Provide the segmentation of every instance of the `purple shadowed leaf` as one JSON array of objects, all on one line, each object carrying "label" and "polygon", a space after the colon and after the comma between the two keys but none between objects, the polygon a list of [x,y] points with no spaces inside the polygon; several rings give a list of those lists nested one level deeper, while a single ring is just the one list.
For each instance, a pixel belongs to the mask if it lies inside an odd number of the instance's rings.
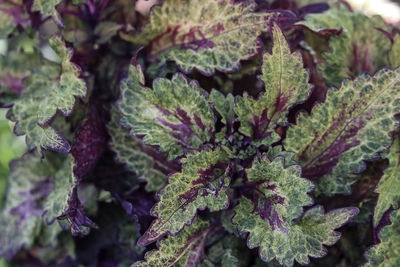
[{"label": "purple shadowed leaf", "polygon": [[117,195],[116,199],[120,201],[122,206],[129,217],[134,220],[138,223],[138,228],[142,235],[149,226],[150,226],[151,222],[154,218],[152,217],[150,212],[152,208],[156,202],[152,194],[148,193],[142,189],[138,190],[132,192],[128,195],[121,197]]},{"label": "purple shadowed leaf", "polygon": [[62,220],[66,218],[70,224],[69,226],[73,235],[87,234],[88,228],[97,228],[96,224],[90,219],[86,216],[82,205],[78,197],[77,186],[72,189],[71,195],[68,201],[68,206],[66,211],[56,219]]},{"label": "purple shadowed leaf", "polygon": [[96,103],[90,104],[85,123],[77,130],[75,137],[75,142],[72,147],[71,152],[75,160],[74,173],[75,177],[79,180],[89,173],[93,169],[104,152],[107,144],[108,137],[105,125],[107,121],[107,117],[104,110]]}]

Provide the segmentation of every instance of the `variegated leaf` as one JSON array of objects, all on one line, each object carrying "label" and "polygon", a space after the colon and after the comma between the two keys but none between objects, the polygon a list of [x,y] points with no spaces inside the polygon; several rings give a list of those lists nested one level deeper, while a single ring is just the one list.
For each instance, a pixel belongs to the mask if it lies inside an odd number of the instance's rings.
[{"label": "variegated leaf", "polygon": [[182,172],[171,175],[167,186],[158,193],[159,200],[152,210],[152,215],[156,217],[152,224],[142,237],[137,241],[141,245],[146,245],[159,239],[167,233],[175,235],[186,225],[190,224],[194,218],[198,209],[203,209],[207,208],[211,211],[217,211],[227,208],[229,201],[226,191],[230,181],[227,175],[227,170],[229,161],[226,152],[220,148],[209,151],[203,151],[188,155],[183,161],[183,167]]},{"label": "variegated leaf", "polygon": [[400,237],[400,210],[394,210],[390,216],[391,224],[386,226],[382,228],[379,234],[380,243],[374,246],[368,250],[365,254],[368,261],[363,267],[388,267],[397,266],[400,262]]},{"label": "variegated leaf", "polygon": [[[27,153],[20,159],[11,162],[11,168],[8,183],[4,207],[0,214],[0,257],[11,258],[21,249],[29,249],[40,235],[42,230],[52,233],[55,238],[62,229],[56,224],[49,226],[45,225],[42,216],[44,208],[44,202],[54,187],[51,178],[52,175],[63,162],[55,156],[51,161],[41,159],[40,155],[36,153]],[[53,237],[52,243],[56,242]]]},{"label": "variegated leaf", "polygon": [[373,222],[375,227],[377,226],[383,215],[391,206],[395,209],[399,209],[400,199],[400,148],[399,139],[400,138],[396,137],[394,143],[385,157],[389,160],[389,165],[387,169],[385,169],[384,173],[380,180],[375,192],[379,194],[378,200],[375,209]]},{"label": "variegated leaf", "polygon": [[35,11],[39,11],[43,17],[43,19],[47,18],[47,17],[51,16],[58,25],[63,26],[63,23],[60,14],[57,12],[56,7],[61,1],[62,0],[35,0],[33,1],[32,10]]},{"label": "variegated leaf", "polygon": [[296,160],[303,166],[303,176],[315,179],[323,177],[318,186],[319,191],[326,194],[345,193],[350,192],[350,186],[358,176],[354,174],[362,171],[365,165],[364,161],[374,159],[392,144],[391,132],[399,126],[395,116],[400,111],[400,68],[393,70],[383,69],[372,77],[367,74],[361,75],[353,81],[345,80],[340,89],[332,88],[328,93],[325,102],[315,106],[310,115],[300,114],[297,119],[296,125],[289,127],[284,143],[285,149],[296,153]]},{"label": "variegated leaf", "polygon": [[298,217],[302,214],[303,207],[311,205],[313,201],[311,197],[307,195],[314,187],[313,183],[308,180],[301,177],[301,168],[297,165],[285,166],[285,159],[281,156],[276,157],[271,161],[265,154],[260,158],[256,158],[253,162],[252,167],[246,170],[248,183],[252,184],[255,188],[254,192],[255,208],[260,212],[260,216],[269,221],[272,228],[277,227],[286,221],[290,222]]},{"label": "variegated leaf", "polygon": [[322,206],[316,206],[306,211],[299,221],[286,220],[278,224],[271,224],[272,217],[265,218],[264,213],[269,210],[267,207],[260,209],[255,209],[253,202],[243,196],[235,210],[236,214],[233,218],[233,222],[238,226],[239,230],[249,233],[247,244],[249,248],[254,248],[259,247],[259,254],[262,260],[268,262],[275,259],[283,266],[293,266],[295,260],[302,265],[309,264],[309,257],[319,258],[326,255],[326,249],[323,245],[332,245],[338,241],[340,237],[340,233],[333,231],[350,220],[358,213],[358,209],[354,208],[346,208],[333,210],[325,214]]},{"label": "variegated leaf", "polygon": [[281,14],[269,12],[254,13],[255,4],[243,3],[234,3],[229,0],[187,0],[183,1],[177,0],[167,0],[160,6],[154,6],[151,11],[149,24],[145,26],[142,32],[136,35],[122,35],[127,39],[139,44],[149,46],[150,56],[160,60],[160,65],[169,60],[174,60],[184,72],[190,72],[195,68],[208,75],[214,74],[215,69],[222,71],[233,71],[239,68],[241,60],[247,59],[256,54],[260,46],[258,36],[268,29],[274,19],[278,19]]},{"label": "variegated leaf", "polygon": [[38,148],[42,148],[66,153],[70,150],[70,145],[60,134],[49,125],[59,109],[64,116],[71,115],[75,102],[75,97],[85,97],[87,88],[84,81],[78,78],[79,72],[77,68],[70,60],[72,54],[65,46],[64,42],[59,37],[50,38],[50,43],[61,60],[60,66],[49,62],[43,62],[41,66],[32,67],[33,76],[32,74],[27,82],[28,86],[22,93],[20,98],[15,101],[12,108],[8,111],[8,118],[16,123],[15,128],[16,135],[26,135],[27,142],[29,149]]},{"label": "variegated leaf", "polygon": [[187,152],[195,151],[201,148],[209,141],[214,130],[214,115],[210,105],[207,100],[206,92],[194,81],[189,81],[181,74],[175,74],[171,80],[160,78],[155,80],[153,84],[154,90],[147,88],[143,85],[144,79],[140,66],[131,66],[129,70],[129,77],[123,81],[121,88],[121,98],[118,104],[122,114],[121,124],[131,129],[130,134],[143,136],[144,143],[151,145],[156,145],[160,147],[161,151],[169,153],[169,159],[173,159]]},{"label": "variegated leaf", "polygon": [[381,17],[376,16],[371,18],[359,12],[351,12],[343,5],[339,5],[338,7],[332,8],[323,13],[306,15],[305,21],[297,23],[306,27],[315,32],[321,32],[325,30],[333,30],[340,31],[340,35],[331,36],[330,41],[330,51],[323,53],[323,61],[319,65],[319,71],[325,79],[328,85],[332,85],[339,86],[341,82],[344,78],[353,78],[358,74],[362,72],[368,72],[372,74],[380,68],[388,65],[387,56],[391,46],[390,41],[383,32],[378,29],[386,29],[385,23]]},{"label": "variegated leaf", "polygon": [[174,172],[169,163],[164,156],[164,155],[158,152],[149,146],[146,146],[138,137],[129,136],[129,132],[120,125],[118,123],[120,115],[116,109],[112,109],[112,120],[108,125],[108,132],[111,138],[110,143],[111,147],[116,154],[117,160],[125,164],[126,164],[127,169],[137,174],[139,178],[143,179],[147,182],[146,187],[146,191],[157,191],[165,185],[167,181],[167,174]]},{"label": "variegated leaf", "polygon": [[291,53],[289,46],[284,36],[279,27],[276,24],[273,29],[273,34],[274,42],[272,50],[272,54],[264,54],[263,59],[261,80],[265,83],[265,91],[258,99],[254,99],[245,93],[245,96],[236,98],[235,112],[238,116],[240,123],[240,131],[244,134],[257,140],[261,139],[264,144],[270,144],[280,139],[275,130],[275,126],[287,124],[287,120],[286,116],[291,106],[306,99],[310,91],[311,87],[308,83],[309,77],[308,73],[303,67],[302,57],[299,53]]},{"label": "variegated leaf", "polygon": [[154,250],[146,253],[144,261],[137,262],[132,265],[132,267],[147,266],[197,266],[202,258],[202,252],[203,252],[206,240],[210,231],[210,224],[206,221],[197,218],[191,226],[187,226],[176,236],[170,236],[158,243],[158,250]]}]

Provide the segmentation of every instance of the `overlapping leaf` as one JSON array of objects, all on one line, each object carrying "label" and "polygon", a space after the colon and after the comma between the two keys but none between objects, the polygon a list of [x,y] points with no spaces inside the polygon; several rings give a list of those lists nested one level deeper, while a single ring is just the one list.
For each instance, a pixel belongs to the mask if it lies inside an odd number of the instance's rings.
[{"label": "overlapping leaf", "polygon": [[45,226],[41,218],[45,200],[53,189],[53,185],[49,177],[54,173],[60,164],[59,160],[55,159],[52,162],[44,161],[37,155],[29,153],[24,155],[21,159],[12,161],[11,170],[8,183],[5,205],[0,215],[0,220],[1,224],[0,231],[0,256],[10,259],[21,249],[25,248],[27,249],[31,247],[36,239],[44,226],[56,236],[62,229],[57,225]]},{"label": "overlapping leaf", "polygon": [[29,149],[38,148],[43,148],[61,152],[69,152],[70,146],[66,140],[49,125],[58,110],[65,116],[71,115],[75,101],[75,96],[82,97],[86,96],[86,86],[83,80],[78,78],[79,72],[77,68],[70,60],[72,54],[65,46],[62,40],[57,37],[50,39],[50,43],[61,60],[61,66],[48,62],[43,62],[41,66],[37,66],[34,70],[34,74],[29,78],[28,87],[24,90],[19,99],[15,101],[13,107],[9,110],[8,115],[9,119],[16,122],[15,131],[17,135],[26,135],[27,142]]},{"label": "overlapping leaf", "polygon": [[391,206],[395,209],[399,208],[400,200],[400,149],[399,138],[396,138],[386,157],[389,161],[389,165],[387,169],[385,169],[384,174],[380,180],[375,192],[379,193],[379,197],[375,209],[374,214],[374,218],[373,222],[375,227],[377,226],[383,215]]},{"label": "overlapping leaf", "polygon": [[136,262],[132,266],[138,267],[139,266],[197,266],[202,258],[202,254],[208,233],[210,232],[210,227],[209,223],[198,218],[193,223],[191,226],[186,226],[176,237],[170,236],[164,240],[163,240],[158,243],[158,250],[148,252],[145,256],[145,261]]},{"label": "overlapping leaf", "polygon": [[33,1],[32,10],[35,11],[39,11],[43,17],[43,19],[47,18],[47,17],[51,16],[58,25],[62,26],[63,24],[60,14],[57,12],[56,7],[61,1],[62,0],[35,0]]},{"label": "overlapping leaf", "polygon": [[391,224],[384,227],[379,233],[379,238],[381,242],[373,247],[367,251],[365,255],[368,261],[364,266],[367,267],[386,267],[397,266],[400,262],[400,224],[400,210],[394,210],[390,216]]},{"label": "overlapping leaf", "polygon": [[390,41],[383,32],[379,31],[378,28],[386,30],[386,26],[382,18],[377,16],[370,18],[363,14],[358,12],[350,12],[344,5],[340,5],[325,12],[320,14],[313,14],[307,15],[305,21],[297,23],[306,27],[315,32],[320,32],[326,30],[333,30],[340,31],[340,35],[330,37],[330,51],[322,54],[324,61],[319,64],[319,71],[325,79],[328,85],[332,85],[339,86],[341,81],[345,78],[353,78],[358,74],[362,72],[368,72],[372,74],[380,68],[388,65],[387,56],[391,46]]},{"label": "overlapping leaf", "polygon": [[393,70],[383,69],[372,77],[367,74],[360,75],[353,81],[345,80],[340,89],[331,89],[328,93],[325,103],[319,104],[313,109],[311,115],[300,114],[297,119],[296,125],[289,127],[284,144],[286,150],[296,152],[296,159],[303,167],[303,176],[310,178],[325,177],[319,184],[319,191],[328,194],[350,192],[350,186],[357,177],[353,174],[360,172],[365,166],[364,161],[373,159],[390,146],[392,141],[390,133],[398,127],[398,122],[395,117],[400,107],[400,68]]},{"label": "overlapping leaf", "polygon": [[284,36],[279,27],[275,25],[273,31],[274,44],[272,50],[272,54],[264,54],[261,79],[265,85],[265,92],[256,100],[246,94],[242,97],[237,97],[236,102],[235,111],[241,124],[240,131],[245,135],[259,139],[265,139],[262,143],[272,143],[278,140],[279,138],[274,129],[278,124],[281,125],[288,123],[286,116],[290,107],[297,103],[304,101],[307,97],[311,88],[308,82],[309,78],[308,73],[303,67],[302,57],[299,53],[291,53],[289,46]]},{"label": "overlapping leaf", "polygon": [[150,16],[150,23],[146,25],[141,33],[135,36],[124,36],[132,41],[149,47],[150,56],[156,57],[163,63],[168,60],[174,60],[184,72],[189,72],[196,68],[208,75],[213,74],[215,69],[222,71],[230,71],[237,70],[240,65],[240,60],[247,59],[257,53],[260,43],[257,38],[262,32],[267,30],[273,20],[278,18],[280,13],[254,13],[255,4],[234,3],[229,0],[216,1],[212,0],[190,0],[186,1],[172,0],[167,0],[160,6],[153,6]]},{"label": "overlapping leaf", "polygon": [[203,151],[188,155],[183,161],[183,167],[182,172],[173,174],[169,178],[169,183],[159,194],[159,201],[152,210],[152,215],[157,216],[150,227],[143,236],[139,239],[138,243],[142,245],[146,245],[157,240],[168,233],[174,235],[178,233],[185,225],[189,225],[195,216],[198,209],[203,209],[207,208],[211,211],[217,211],[225,208],[229,205],[229,200],[226,191],[230,181],[227,175],[228,160],[227,153],[219,147],[217,149],[209,151]]},{"label": "overlapping leaf", "polygon": [[306,211],[299,221],[286,220],[278,224],[271,224],[267,217],[265,219],[263,214],[266,210],[255,210],[252,201],[243,197],[238,205],[235,209],[236,214],[233,219],[233,222],[238,225],[239,230],[249,232],[249,236],[247,240],[247,245],[251,248],[259,247],[259,254],[262,260],[268,262],[275,259],[282,265],[287,266],[292,266],[295,260],[301,264],[309,264],[309,256],[318,258],[325,256],[326,252],[324,245],[332,245],[338,241],[340,234],[334,230],[340,227],[357,214],[358,210],[354,208],[346,208],[333,210],[325,214],[321,206],[316,206]]},{"label": "overlapping leaf", "polygon": [[120,117],[117,110],[113,109],[111,122],[108,125],[108,129],[111,139],[110,143],[111,147],[116,154],[118,161],[124,163],[129,170],[136,173],[139,177],[147,182],[146,186],[146,190],[151,191],[157,191],[165,185],[167,181],[167,175],[173,171],[169,165],[169,164],[162,154],[143,144],[143,142],[138,138],[129,135],[128,131],[118,124]]},{"label": "overlapping leaf", "polygon": [[121,99],[119,102],[119,107],[123,115],[121,121],[123,125],[131,129],[130,133],[133,135],[142,135],[144,143],[159,146],[161,151],[169,153],[169,159],[173,159],[181,155],[185,152],[197,150],[210,140],[211,136],[214,131],[214,115],[210,105],[207,101],[206,92],[194,81],[189,81],[181,74],[177,74],[173,76],[172,80],[162,78],[155,80],[153,84],[154,90],[144,87],[144,78],[140,66],[131,66],[129,70],[129,77],[122,83],[121,90]]},{"label": "overlapping leaf", "polygon": [[269,220],[272,228],[279,227],[279,225],[286,221],[290,222],[302,214],[303,206],[310,206],[313,202],[311,197],[306,194],[314,189],[313,183],[308,180],[301,177],[301,168],[297,165],[285,166],[285,159],[278,155],[272,162],[265,154],[263,157],[254,160],[252,166],[246,170],[248,182],[256,187],[256,192],[260,193],[255,195],[255,206],[260,211],[260,215],[265,219]]}]

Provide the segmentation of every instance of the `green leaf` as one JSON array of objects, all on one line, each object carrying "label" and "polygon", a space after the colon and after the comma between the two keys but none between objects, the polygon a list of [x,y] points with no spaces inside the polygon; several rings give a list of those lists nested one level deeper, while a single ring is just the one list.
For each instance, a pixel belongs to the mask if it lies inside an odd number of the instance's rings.
[{"label": "green leaf", "polygon": [[389,54],[389,59],[392,67],[399,67],[400,65],[400,34],[396,34],[393,40],[393,43],[392,48]]},{"label": "green leaf", "polygon": [[233,71],[239,69],[241,60],[247,59],[256,54],[260,46],[258,37],[263,31],[267,31],[273,19],[278,17],[280,13],[261,12],[263,13],[254,13],[255,4],[241,3],[235,4],[228,0],[215,1],[211,0],[190,0],[186,1],[172,0],[167,0],[160,6],[154,6],[151,11],[149,24],[145,26],[142,32],[133,36],[125,34],[121,35],[129,40],[142,45],[148,45],[151,57],[160,60],[159,66],[163,64],[168,60],[174,60],[184,72],[190,72],[195,68],[207,75],[213,74],[216,69],[222,71]]},{"label": "green leaf", "polygon": [[201,258],[204,247],[210,228],[209,223],[198,218],[197,218],[191,226],[187,226],[176,236],[170,236],[158,243],[158,250],[154,250],[145,254],[145,261],[137,262],[132,265],[133,267],[146,266],[197,266]]},{"label": "green leaf", "polygon": [[146,191],[157,191],[165,185],[167,181],[167,174],[164,172],[169,172],[170,168],[167,161],[163,159],[161,155],[150,147],[146,147],[140,139],[129,135],[129,131],[118,124],[120,117],[117,110],[113,109],[111,114],[112,118],[107,127],[108,128],[108,132],[111,138],[110,143],[111,148],[116,154],[117,160],[125,164],[128,170],[136,173],[141,178],[147,182],[146,187]]},{"label": "green leaf", "polygon": [[222,122],[225,124],[229,124],[233,123],[234,117],[235,119],[234,106],[234,99],[233,95],[229,93],[226,97],[220,92],[214,89],[213,89],[209,97],[209,101],[214,104],[215,108],[221,116],[222,118]]},{"label": "green leaf", "polygon": [[44,208],[45,212],[43,217],[48,224],[52,223],[67,210],[68,206],[68,201],[70,198],[73,189],[76,183],[75,178],[73,174],[73,159],[71,155],[68,155],[67,159],[63,163],[53,174],[51,180],[53,183],[53,189],[46,199],[44,203]]},{"label": "green leaf", "polygon": [[230,181],[227,175],[228,167],[228,157],[225,151],[219,148],[211,151],[203,151],[188,155],[187,158],[182,159],[183,165],[182,171],[174,174],[170,176],[168,185],[158,193],[159,200],[152,210],[152,215],[156,217],[152,224],[142,237],[137,241],[141,245],[146,245],[155,241],[168,233],[175,235],[186,225],[190,224],[195,216],[198,209],[203,209],[207,208],[211,211],[216,211],[224,209],[228,207],[229,201],[226,191]]},{"label": "green leaf", "polygon": [[207,95],[205,91],[199,87],[198,83],[194,81],[189,81],[181,74],[175,74],[171,80],[160,78],[155,80],[153,84],[154,91],[143,86],[144,78],[140,66],[131,66],[129,70],[129,77],[122,82],[121,91],[121,98],[118,104],[123,116],[121,120],[122,125],[131,129],[130,135],[142,135],[144,143],[159,146],[161,151],[169,153],[169,159],[173,159],[181,155],[185,152],[199,150],[204,144],[209,141],[214,130],[214,115],[210,105],[207,100]]},{"label": "green leaf", "polygon": [[254,210],[254,205],[250,199],[242,197],[239,204],[235,209],[236,214],[233,219],[233,222],[238,225],[239,230],[249,232],[249,236],[247,240],[247,244],[249,248],[259,247],[259,255],[262,260],[268,262],[275,259],[282,265],[287,266],[293,266],[294,260],[303,265],[310,263],[308,256],[318,258],[326,256],[326,249],[324,245],[332,245],[337,242],[340,237],[340,233],[333,231],[339,228],[358,213],[357,208],[346,208],[333,210],[325,214],[321,206],[316,206],[306,211],[299,221],[286,220],[279,225],[271,225],[268,219],[264,219],[260,212]]},{"label": "green leaf", "polygon": [[373,222],[375,227],[377,226],[383,215],[392,205],[394,209],[399,209],[400,197],[400,148],[399,139],[400,138],[396,137],[394,143],[385,157],[389,160],[389,165],[387,169],[385,169],[384,173],[375,191],[379,196],[375,209],[374,214],[374,218]]},{"label": "green leaf", "polygon": [[58,37],[54,37],[49,40],[50,45],[61,59],[61,71],[58,82],[52,84],[46,97],[44,98],[39,107],[38,118],[38,123],[43,126],[48,124],[49,122],[54,116],[58,109],[65,116],[69,116],[72,112],[75,102],[75,97],[85,97],[87,89],[85,83],[82,79],[78,78],[79,74],[79,69],[70,61],[72,56],[72,51],[67,48],[61,38]]},{"label": "green leaf", "polygon": [[397,266],[400,261],[400,253],[399,249],[400,245],[400,210],[394,210],[390,216],[391,224],[384,227],[382,229],[379,233],[379,238],[381,242],[368,250],[365,254],[368,261],[364,266],[367,267],[388,267]]},{"label": "green leaf", "polygon": [[325,30],[332,30],[341,31],[339,35],[330,36],[330,51],[323,53],[323,61],[319,65],[319,71],[325,79],[328,85],[339,86],[341,82],[344,78],[355,77],[358,73],[366,72],[373,73],[380,68],[388,65],[387,56],[391,46],[390,40],[380,31],[376,28],[386,29],[387,28],[382,18],[377,16],[370,18],[359,12],[350,12],[343,4],[336,8],[332,8],[323,13],[306,15],[305,21],[297,23],[306,27],[315,32],[321,32]]},{"label": "green leaf", "polygon": [[20,97],[15,101],[13,106],[9,111],[7,115],[10,120],[16,122],[15,131],[17,135],[26,135],[27,143],[29,149],[38,148],[42,148],[65,153],[70,150],[70,146],[67,141],[54,129],[49,125],[55,116],[58,109],[65,116],[69,116],[72,112],[75,102],[75,97],[84,97],[86,94],[86,86],[83,80],[78,78],[79,72],[77,68],[70,60],[72,55],[71,51],[66,48],[64,43],[59,37],[50,38],[50,43],[61,60],[60,65],[48,62],[42,62],[42,65],[32,68],[32,74],[27,82],[28,86],[22,93]]},{"label": "green leaf", "polygon": [[56,7],[61,1],[62,0],[34,0],[33,3],[32,7],[32,11],[39,11],[43,17],[43,19],[48,18],[50,15],[59,26],[63,26],[62,18],[61,17],[59,13],[57,12]]},{"label": "green leaf", "polygon": [[245,93],[243,97],[237,97],[236,102],[235,111],[240,122],[240,131],[245,135],[259,139],[270,139],[269,143],[275,142],[280,138],[274,130],[277,125],[283,125],[287,124],[287,114],[291,106],[304,101],[307,97],[311,88],[308,83],[309,77],[308,73],[303,67],[302,57],[299,53],[291,53],[289,46],[284,36],[279,27],[276,24],[273,29],[273,34],[274,42],[271,54],[266,53],[263,57],[262,72],[261,79],[265,85],[265,91],[258,99],[254,99]]},{"label": "green leaf", "polygon": [[358,177],[354,174],[361,172],[365,166],[364,161],[374,159],[383,151],[389,148],[392,142],[390,133],[399,127],[395,115],[399,113],[400,103],[400,68],[393,70],[383,69],[372,77],[367,74],[360,75],[353,81],[345,80],[340,89],[331,88],[328,92],[325,102],[315,106],[310,115],[300,114],[297,119],[296,125],[289,127],[284,143],[285,149],[296,153],[296,160],[302,165],[304,177],[317,179],[323,177],[319,182],[318,189],[325,194],[345,193],[350,192],[350,186]]},{"label": "green leaf", "polygon": [[239,261],[233,254],[232,256],[232,251],[231,249],[227,249],[223,255],[222,258],[221,263],[221,267],[234,267],[239,266]]}]

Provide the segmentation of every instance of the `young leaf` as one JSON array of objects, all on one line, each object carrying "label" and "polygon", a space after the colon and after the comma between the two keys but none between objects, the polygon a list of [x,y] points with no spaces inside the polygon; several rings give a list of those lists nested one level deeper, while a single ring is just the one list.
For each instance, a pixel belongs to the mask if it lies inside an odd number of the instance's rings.
[{"label": "young leaf", "polygon": [[269,220],[262,214],[269,209],[255,209],[252,201],[244,197],[240,201],[239,205],[235,209],[236,215],[234,216],[233,221],[241,231],[249,232],[247,243],[249,248],[259,247],[259,255],[262,260],[268,262],[275,259],[282,265],[287,266],[293,266],[295,260],[303,265],[310,263],[308,256],[317,258],[322,257],[327,253],[324,245],[332,245],[338,241],[340,234],[334,230],[340,227],[351,219],[358,213],[358,209],[354,208],[345,208],[333,210],[325,214],[321,206],[316,206],[306,211],[299,221],[293,221],[289,220],[276,224],[271,224]]},{"label": "young leaf", "polygon": [[380,180],[375,192],[380,194],[375,208],[373,222],[375,227],[377,226],[383,215],[391,206],[395,209],[398,209],[400,201],[400,149],[399,138],[397,137],[391,147],[386,157],[389,161],[389,165],[387,169],[385,169],[384,174]]},{"label": "young leaf", "polygon": [[289,127],[284,144],[286,150],[296,152],[296,159],[303,167],[303,175],[308,178],[318,178],[324,176],[319,188],[325,194],[345,193],[350,191],[350,186],[355,180],[355,173],[362,171],[365,165],[364,161],[375,158],[392,144],[390,133],[398,127],[398,122],[395,117],[400,107],[400,68],[393,70],[383,69],[372,77],[365,73],[353,81],[345,80],[342,84],[340,90],[333,88],[328,92],[325,102],[314,107],[310,116],[305,114],[299,114],[296,125]]},{"label": "young leaf", "polygon": [[144,143],[152,145],[158,145],[163,152],[168,152],[169,159],[173,159],[188,151],[198,150],[205,143],[209,141],[214,130],[214,115],[206,96],[206,92],[194,81],[189,81],[181,74],[175,74],[171,80],[160,78],[155,80],[153,84],[154,90],[144,87],[144,78],[140,66],[131,66],[129,70],[129,78],[122,82],[121,91],[121,98],[118,104],[123,115],[121,121],[123,125],[131,129],[130,134],[143,136]]},{"label": "young leaf", "polygon": [[383,32],[379,31],[377,28],[386,29],[386,25],[382,18],[377,16],[370,18],[363,14],[358,12],[350,12],[343,4],[338,7],[330,9],[324,13],[307,15],[304,21],[297,23],[306,27],[315,32],[321,32],[325,30],[335,30],[340,31],[340,35],[330,37],[330,52],[323,53],[324,64],[320,62],[319,71],[325,79],[328,85],[339,86],[342,80],[349,77],[353,78],[358,74],[362,72],[368,72],[372,74],[380,68],[388,65],[387,56],[391,46],[390,41]]},{"label": "young leaf", "polygon": [[272,54],[264,54],[263,59],[261,80],[265,83],[265,92],[256,100],[246,94],[242,97],[238,97],[236,100],[235,112],[238,116],[240,123],[240,131],[247,136],[257,139],[261,139],[266,138],[271,140],[267,143],[273,143],[279,139],[274,129],[278,125],[283,125],[287,123],[286,116],[290,107],[297,103],[304,101],[307,97],[311,88],[308,83],[309,77],[308,73],[303,67],[302,57],[299,53],[291,53],[289,46],[283,34],[278,26],[274,24],[273,31],[274,44],[272,50]]},{"label": "young leaf", "polygon": [[197,218],[191,226],[186,226],[176,237],[170,236],[163,240],[158,243],[158,250],[153,250],[145,254],[145,261],[136,262],[131,267],[148,266],[197,266],[199,263],[210,228],[209,222]]},{"label": "young leaf", "polygon": [[232,94],[228,94],[227,96],[224,96],[221,92],[214,89],[213,89],[210,94],[209,99],[210,102],[214,104],[215,108],[221,116],[222,118],[222,123],[227,124],[232,124],[235,116],[234,109],[234,98]]},{"label": "young leaf", "polygon": [[118,123],[120,116],[117,110],[113,108],[112,113],[112,118],[107,127],[108,128],[108,132],[111,138],[110,143],[111,148],[116,154],[117,160],[125,164],[128,170],[136,173],[139,177],[147,182],[146,187],[146,191],[157,191],[163,187],[166,183],[168,174],[174,172],[169,163],[164,156],[164,155],[154,150],[150,147],[145,145],[140,139],[129,135],[129,132]]},{"label": "young leaf", "polygon": [[169,60],[175,61],[182,70],[187,73],[196,68],[207,75],[213,74],[216,69],[222,71],[234,71],[240,67],[240,60],[247,59],[256,54],[260,46],[258,36],[269,28],[271,21],[279,19],[280,14],[267,12],[259,13],[254,12],[255,4],[241,3],[236,4],[229,0],[216,1],[212,0],[191,0],[187,1],[171,0],[166,0],[162,5],[153,7],[150,16],[150,23],[146,25],[141,33],[135,36],[123,35],[127,39],[142,45],[148,45],[151,57],[155,57],[161,61],[160,65]]},{"label": "young leaf", "polygon": [[400,247],[400,210],[394,210],[390,216],[391,224],[384,227],[382,229],[379,233],[379,239],[382,241],[368,250],[365,254],[368,261],[363,267],[386,267],[397,266],[400,261],[400,253],[398,248]]},{"label": "young leaf", "polygon": [[176,235],[185,225],[189,225],[193,220],[198,209],[203,209],[207,208],[211,211],[216,211],[224,209],[228,206],[229,202],[226,190],[229,183],[229,179],[226,174],[228,166],[228,158],[226,152],[220,148],[210,151],[204,151],[193,153],[183,160],[183,167],[182,172],[171,175],[167,186],[158,193],[159,200],[152,210],[152,215],[156,217],[149,229],[146,232],[137,242],[141,245],[146,245],[157,240],[166,234]]},{"label": "young leaf", "polygon": [[43,19],[44,19],[50,16],[53,17],[54,21],[60,26],[63,26],[63,23],[61,17],[57,11],[55,7],[62,1],[60,0],[34,0],[33,3],[32,7],[32,11],[39,11],[43,17]]}]

